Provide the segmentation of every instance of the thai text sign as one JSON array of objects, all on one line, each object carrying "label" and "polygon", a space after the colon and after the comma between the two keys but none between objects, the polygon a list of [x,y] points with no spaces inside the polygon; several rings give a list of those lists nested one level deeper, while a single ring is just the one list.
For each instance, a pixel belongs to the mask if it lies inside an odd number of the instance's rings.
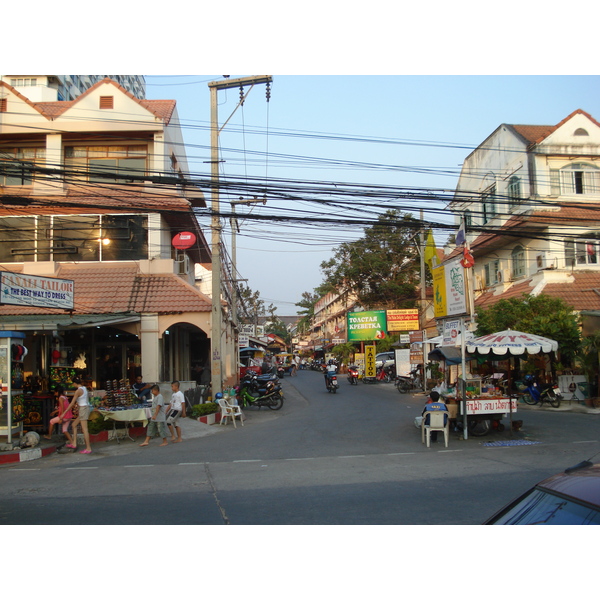
[{"label": "thai text sign", "polygon": [[464,269],[460,263],[460,258],[450,261],[439,267],[433,269],[434,305],[435,318],[441,318],[447,316],[466,314],[467,310],[466,279],[465,278]]},{"label": "thai text sign", "polygon": [[511,411],[511,402],[512,404],[512,413],[517,411],[517,398],[492,398],[488,399],[484,398],[477,398],[479,399],[468,400],[466,401],[467,409],[467,415],[502,413],[506,413]]},{"label": "thai text sign", "polygon": [[349,312],[347,316],[347,321],[348,341],[372,341],[386,338],[387,324],[385,310],[375,310],[377,311],[353,312]]},{"label": "thai text sign", "polygon": [[404,310],[387,310],[387,323],[389,332],[398,331],[409,331],[419,328],[419,313],[418,309],[406,309]]},{"label": "thai text sign", "polygon": [[74,309],[74,282],[70,280],[51,278],[7,272],[0,272],[0,304],[5,304],[70,310]]}]

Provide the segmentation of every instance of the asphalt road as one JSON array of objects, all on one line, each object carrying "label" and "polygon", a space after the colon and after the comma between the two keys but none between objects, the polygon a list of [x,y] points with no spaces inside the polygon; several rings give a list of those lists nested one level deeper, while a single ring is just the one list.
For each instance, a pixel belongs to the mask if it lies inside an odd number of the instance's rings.
[{"label": "asphalt road", "polygon": [[[342,525],[476,525],[539,480],[600,452],[599,415],[523,409],[515,417],[524,421],[521,432],[496,432],[481,438],[462,439],[462,434],[452,433],[448,449],[441,440],[427,450],[412,422],[424,403],[424,395],[400,395],[392,384],[352,386],[340,375],[340,393],[327,394],[321,373],[300,370],[298,377],[284,379],[285,405],[280,411],[248,409],[245,426],[202,426],[181,443],[159,448],[157,442],[145,449],[132,442],[95,444],[93,455],[59,455],[0,469],[0,524],[197,525]],[[490,446],[493,441],[504,445]]]}]

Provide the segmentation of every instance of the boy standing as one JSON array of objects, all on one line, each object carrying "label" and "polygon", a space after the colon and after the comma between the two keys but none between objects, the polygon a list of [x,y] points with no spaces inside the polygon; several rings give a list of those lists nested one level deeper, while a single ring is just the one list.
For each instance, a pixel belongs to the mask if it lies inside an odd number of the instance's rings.
[{"label": "boy standing", "polygon": [[152,416],[147,428],[147,436],[144,442],[139,446],[148,446],[150,439],[158,433],[159,436],[163,438],[163,443],[159,446],[166,446],[168,443],[167,438],[166,415],[164,404],[164,399],[160,393],[160,389],[158,385],[154,385],[151,389],[152,399]]},{"label": "boy standing", "polygon": [[[178,424],[179,418],[186,416],[185,407],[185,398],[183,392],[179,391],[180,381],[172,381],[171,388],[173,393],[168,407],[169,411],[173,411],[169,416],[167,422],[168,427],[171,433],[171,441],[175,443],[182,442],[181,429]],[[175,432],[176,430],[177,436],[176,438]]]}]

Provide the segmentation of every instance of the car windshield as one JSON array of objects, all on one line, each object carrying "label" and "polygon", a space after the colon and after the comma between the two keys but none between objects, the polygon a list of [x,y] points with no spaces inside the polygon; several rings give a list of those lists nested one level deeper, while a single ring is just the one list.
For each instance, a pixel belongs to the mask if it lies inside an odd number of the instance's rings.
[{"label": "car windshield", "polygon": [[506,525],[575,525],[600,524],[600,513],[598,509],[580,504],[575,502],[538,489],[533,489],[530,493],[489,524]]}]

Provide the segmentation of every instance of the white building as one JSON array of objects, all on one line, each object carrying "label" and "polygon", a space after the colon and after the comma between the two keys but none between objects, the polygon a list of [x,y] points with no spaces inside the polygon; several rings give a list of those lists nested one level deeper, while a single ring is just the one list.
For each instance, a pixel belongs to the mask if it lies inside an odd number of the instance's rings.
[{"label": "white building", "polygon": [[475,261],[474,280],[476,295],[475,306],[487,307],[502,298],[542,293],[564,299],[584,316],[588,325],[594,326],[594,317],[600,314],[600,125],[593,117],[582,110],[577,110],[556,125],[501,125],[465,159],[451,208],[458,224],[461,217],[465,217],[468,238]]}]

